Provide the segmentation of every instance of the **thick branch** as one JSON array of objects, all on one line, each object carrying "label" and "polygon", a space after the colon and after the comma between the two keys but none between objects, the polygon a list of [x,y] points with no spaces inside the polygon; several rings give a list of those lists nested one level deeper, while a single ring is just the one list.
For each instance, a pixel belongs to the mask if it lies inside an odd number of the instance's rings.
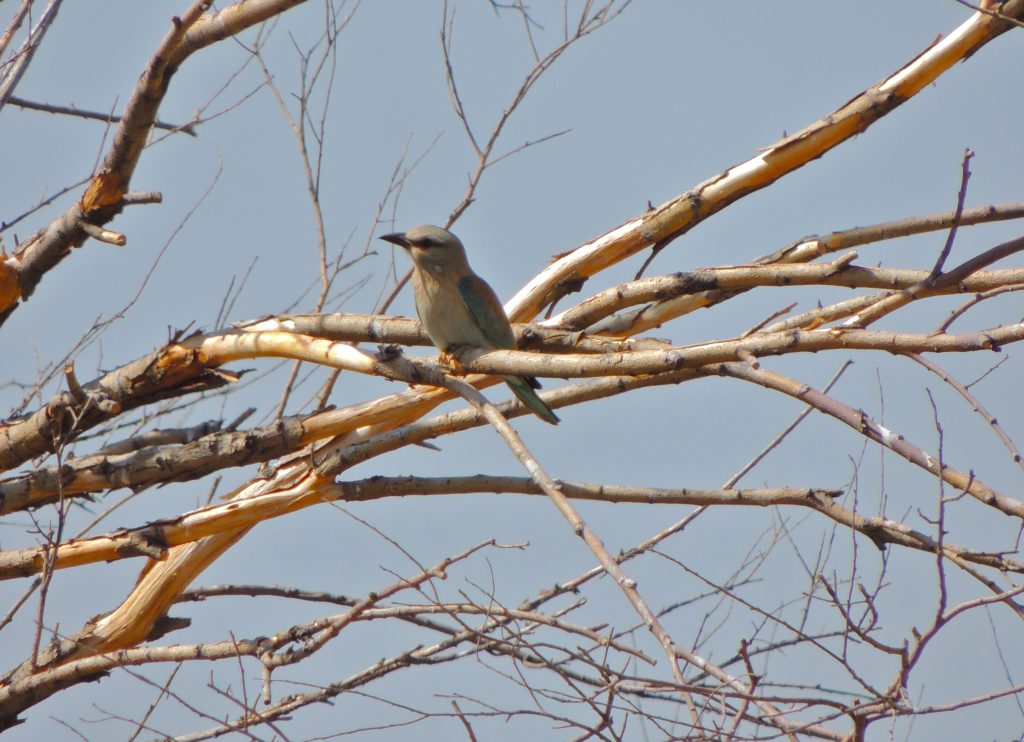
[{"label": "thick branch", "polygon": [[745,356],[762,357],[840,349],[882,351],[892,353],[929,353],[998,351],[1002,346],[1024,340],[1024,322],[972,333],[950,334],[907,333],[892,331],[827,328],[811,330],[793,330],[765,335],[757,334],[744,338],[677,347],[664,351],[642,351],[596,355],[570,354],[538,354],[521,351],[468,351],[459,357],[466,371],[490,374],[514,374],[564,378],[607,376],[637,376],[730,361]]},{"label": "thick branch", "polygon": [[[60,395],[28,418],[0,426],[0,466],[8,468],[53,449],[59,442],[69,440],[86,428],[111,418],[117,412],[168,396],[219,385],[233,377],[216,369],[227,362],[256,357],[281,357],[308,361],[422,385],[426,367],[410,364],[400,366],[342,343],[285,332],[235,332],[224,335],[197,336],[166,348],[82,387],[88,398],[80,403],[69,394]],[[852,329],[795,330],[686,347],[601,354],[541,354],[518,351],[466,352],[461,359],[466,371],[488,374],[513,374],[546,377],[646,376],[728,362],[747,355],[757,357],[840,349],[876,350],[899,354],[942,352],[992,351],[1024,338],[1024,323],[973,333],[918,334]],[[202,453],[204,445],[225,445],[208,463],[209,470],[266,460],[318,439],[366,425],[398,420],[398,397],[348,408],[345,414],[292,420],[249,434],[226,434],[183,450],[178,459],[183,470],[185,460]],[[98,485],[136,486],[181,476],[166,468],[156,449],[147,452],[82,461],[67,471],[66,494],[89,491]],[[3,512],[39,503],[55,493],[54,475],[32,474],[0,485],[0,493],[13,497],[12,503],[0,503]],[[133,463],[137,474],[119,480],[110,478],[110,467],[117,462]],[[418,399],[421,414],[446,398],[435,392],[430,398]],[[194,462],[196,472],[207,472],[205,463]]]},{"label": "thick branch", "polygon": [[906,460],[944,481],[956,489],[1005,514],[1024,519],[1024,502],[996,492],[974,476],[973,472],[966,473],[956,470],[907,440],[901,435],[884,427],[867,416],[863,411],[855,409],[804,384],[787,377],[742,363],[722,364],[721,370],[724,375],[742,379],[781,392],[804,402],[842,422],[864,436],[896,453]]},{"label": "thick branch", "polygon": [[196,0],[181,17],[172,19],[172,28],[157,47],[128,102],[110,148],[99,171],[91,180],[80,200],[50,224],[24,243],[10,259],[0,262],[0,324],[14,311],[19,300],[29,298],[44,275],[69,255],[71,249],[82,245],[89,234],[86,224],[102,228],[120,212],[140,155],[157,120],[157,112],[167,92],[172,77],[182,62],[193,52],[261,22],[298,4],[304,0],[244,0],[208,16],[202,15],[212,4],[212,0]]},{"label": "thick branch", "polygon": [[[683,234],[701,221],[743,197],[769,185],[860,133],[933,82],[945,71],[1012,27],[1010,22],[977,12],[953,32],[912,59],[907,65],[851,100],[842,107],[800,131],[768,147],[754,157],[699,184],[690,190],[602,235],[557,260],[522,289],[506,306],[513,320],[527,321],[537,315],[542,308],[583,284],[589,277],[647,247],[665,243]],[[1024,0],[1012,0],[1002,5],[1001,10],[1008,18],[1024,19]]]},{"label": "thick branch", "polygon": [[54,451],[89,428],[107,421],[128,410],[169,397],[215,389],[238,377],[229,373],[215,370],[205,364],[196,352],[173,344],[128,364],[82,386],[83,397],[77,398],[69,392],[59,393],[40,409],[26,417],[0,424],[0,470],[6,470],[38,456]]},{"label": "thick branch", "polygon": [[[435,478],[378,476],[350,482],[338,482],[297,498],[291,493],[271,492],[241,501],[213,505],[167,519],[93,538],[65,542],[52,555],[54,569],[61,569],[128,558],[162,558],[168,548],[241,527],[247,527],[328,501],[360,502],[393,497],[485,493],[545,494],[530,478],[478,475]],[[899,523],[882,517],[867,517],[843,507],[836,501],[842,492],[800,488],[725,489],[719,490],[650,488],[561,481],[558,486],[567,498],[602,502],[663,505],[766,507],[796,506],[809,508],[870,538],[879,547],[889,543],[935,554],[939,547],[933,538]],[[41,572],[48,552],[42,547],[0,552],[0,581]],[[943,551],[971,563],[1006,571],[1024,573],[1024,563],[993,553],[980,552],[943,542]]]},{"label": "thick branch", "polygon": [[[930,271],[892,268],[873,268],[848,265],[852,255],[830,264],[754,265],[710,268],[664,276],[644,278],[602,291],[555,318],[556,323],[578,330],[588,329],[596,322],[625,307],[654,301],[665,302],[666,306],[644,309],[645,321],[641,326],[634,320],[627,325],[634,332],[649,327],[654,319],[660,324],[674,317],[674,308],[665,300],[712,291],[721,292],[740,291],[760,287],[781,287],[814,285],[893,290],[916,289],[911,299],[959,293],[987,291],[998,287],[1024,284],[1024,269],[977,271],[961,281],[951,281],[925,287]],[[702,307],[712,303],[711,299],[703,298]],[[621,321],[616,326],[615,332],[623,332]],[[1020,245],[1024,248],[1024,240],[1016,240]]]}]

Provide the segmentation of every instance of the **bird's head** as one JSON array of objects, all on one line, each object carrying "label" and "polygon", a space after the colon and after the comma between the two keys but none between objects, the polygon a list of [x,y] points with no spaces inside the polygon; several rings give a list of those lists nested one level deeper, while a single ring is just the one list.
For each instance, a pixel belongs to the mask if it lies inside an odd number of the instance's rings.
[{"label": "bird's head", "polygon": [[428,270],[451,268],[461,269],[466,263],[465,249],[458,237],[443,228],[432,225],[421,225],[404,232],[400,232],[383,235],[380,239],[399,246],[408,251],[417,267]]}]

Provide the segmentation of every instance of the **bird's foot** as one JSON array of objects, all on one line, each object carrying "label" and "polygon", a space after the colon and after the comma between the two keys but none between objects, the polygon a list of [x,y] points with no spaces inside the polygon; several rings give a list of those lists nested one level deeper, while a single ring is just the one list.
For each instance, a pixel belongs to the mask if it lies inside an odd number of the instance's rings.
[{"label": "bird's foot", "polygon": [[439,357],[439,362],[443,365],[448,367],[454,376],[465,376],[467,373],[465,369],[456,356],[445,351],[441,351]]}]

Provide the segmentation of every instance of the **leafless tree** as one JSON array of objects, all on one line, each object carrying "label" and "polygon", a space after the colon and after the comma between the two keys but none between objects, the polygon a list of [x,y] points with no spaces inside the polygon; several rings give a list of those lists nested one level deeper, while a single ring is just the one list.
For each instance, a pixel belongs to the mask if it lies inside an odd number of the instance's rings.
[{"label": "leafless tree", "polygon": [[[214,117],[240,115],[252,95],[274,100],[294,138],[312,212],[320,265],[303,312],[244,321],[231,313],[240,285],[227,291],[217,329],[140,340],[137,356],[82,382],[74,359],[106,329],[100,321],[61,358],[45,359],[36,379],[5,382],[13,411],[0,426],[0,512],[14,525],[27,525],[32,543],[0,551],[0,578],[21,586],[0,620],[0,632],[31,626],[17,662],[0,679],[0,729],[13,728],[46,699],[97,680],[101,690],[119,674],[152,689],[153,702],[127,716],[101,701],[104,735],[200,740],[233,732],[253,739],[290,738],[289,727],[327,701],[375,708],[376,724],[345,726],[348,734],[441,721],[448,737],[488,735],[491,721],[580,739],[698,739],[863,739],[871,726],[1021,698],[1024,682],[1014,670],[938,703],[912,695],[934,656],[961,622],[994,634],[996,647],[1020,646],[1024,562],[1016,556],[1024,501],[992,485],[964,452],[945,447],[944,410],[933,400],[932,439],[918,440],[865,411],[872,390],[834,391],[849,359],[891,353],[913,370],[917,390],[940,382],[991,429],[991,442],[1020,470],[1024,465],[1010,432],[1020,425],[1018,341],[1024,339],[1017,292],[1024,287],[1023,236],[996,244],[955,264],[950,260],[959,229],[1024,216],[1024,203],[968,208],[971,151],[950,191],[950,211],[807,237],[745,264],[647,276],[652,259],[697,225],[869,129],[950,69],[1022,22],[1024,2],[981,2],[960,26],[850,101],[751,157],[557,256],[508,302],[520,350],[462,353],[463,376],[405,350],[430,344],[417,321],[385,313],[405,281],[396,267],[374,315],[330,311],[369,256],[375,227],[394,218],[404,184],[430,150],[403,152],[361,249],[330,234],[320,193],[339,42],[358,6],[325,1],[318,37],[292,41],[301,72],[297,90],[284,86],[264,48],[299,0],[195,1],[173,18],[118,115],[18,97],[18,83],[59,16],[60,0],[20,0],[0,40],[0,105],[108,122],[111,134],[94,172],[20,213],[2,215],[6,251],[0,261],[0,323],[30,302],[56,302],[43,288],[59,263],[89,261],[93,242],[126,244],[117,222],[126,208],[160,209],[161,194],[131,189],[138,163],[167,138],[197,136]],[[262,523],[315,509],[400,497],[511,492],[549,499],[565,522],[564,543],[584,542],[591,566],[573,576],[555,565],[531,578],[537,592],[522,601],[501,584],[446,577],[527,552],[524,543],[445,543],[444,558],[427,564],[393,534],[375,530],[381,550],[402,554],[408,569],[388,575],[366,568],[355,595],[255,583],[197,586],[196,579]],[[555,478],[556,450],[532,451],[510,422],[525,414],[519,403],[491,404],[481,391],[509,373],[570,381],[544,394],[551,407],[564,410],[649,388],[707,379],[793,399],[804,409],[759,454],[717,489],[650,487],[628,459],[621,462],[623,484]],[[459,79],[455,7],[442,8],[440,58],[452,104],[476,161],[444,224],[451,227],[472,205],[492,165],[559,134],[509,146],[505,126],[549,68],[628,9],[620,0],[566,4],[560,43],[545,48],[532,7],[516,0],[493,11],[521,25],[534,63],[490,129],[473,123]],[[782,486],[740,488],[739,482],[812,413],[864,443],[852,452],[849,481],[808,486],[797,461]],[[446,457],[447,476],[351,476],[352,467],[488,427],[522,463],[523,475],[466,473],[474,463]],[[163,122],[158,115],[180,67],[224,44],[239,44],[263,80],[258,89],[239,92],[226,83],[188,122]],[[127,597],[84,622],[55,612],[51,587],[61,571],[102,564]],[[731,545],[742,561],[724,572],[693,558],[679,537],[702,516],[753,512],[754,535]],[[241,597],[261,606],[292,605],[269,636],[242,636],[214,619],[202,625],[170,613]],[[158,494],[198,479],[210,480],[210,498],[197,508],[111,530],[109,515],[127,499],[158,514]],[[580,513],[584,502],[618,503],[616,512],[653,512],[657,528],[619,554],[605,547],[609,534]],[[744,328],[734,336],[674,345],[649,333],[700,309],[737,313]],[[1016,377],[1017,398],[988,407],[974,386],[944,369],[939,353],[984,356],[991,374]],[[876,449],[930,481],[903,509],[888,504],[883,483],[861,475],[863,457]],[[881,265],[877,244],[930,232],[944,235],[942,249],[924,264]],[[336,408],[340,374],[362,374],[402,383],[402,391]],[[840,360],[832,382],[816,385],[775,360],[829,351]],[[905,579],[928,586],[927,622],[901,624],[888,596],[908,592]],[[450,666],[462,668],[464,683],[442,697],[394,681]],[[209,410],[228,399],[252,406],[230,421],[210,419],[183,429],[163,422],[185,409]],[[261,373],[275,360],[286,363],[275,400],[249,392],[246,363]],[[794,312],[800,287],[845,288],[849,297]],[[648,257],[632,280],[599,288],[607,270],[646,251]],[[779,310],[766,317],[745,315],[741,296],[769,292]],[[169,730],[156,721],[158,708],[177,704],[191,723]],[[972,518],[993,523],[991,542],[962,541]],[[216,668],[203,689],[178,677],[209,662]],[[925,574],[889,569],[902,554],[919,555]],[[504,688],[501,706],[475,689],[480,675]],[[374,637],[368,652],[339,648],[348,637]],[[220,475],[249,477],[225,495],[217,492]],[[319,387],[296,412],[295,392],[310,382]],[[46,224],[42,215],[63,197],[74,199]],[[115,564],[129,559],[139,567],[134,584]],[[441,415],[434,408],[455,397],[469,404]],[[26,352],[8,335],[3,357]],[[318,559],[311,543],[296,563]],[[14,228],[37,230],[17,242]]]}]

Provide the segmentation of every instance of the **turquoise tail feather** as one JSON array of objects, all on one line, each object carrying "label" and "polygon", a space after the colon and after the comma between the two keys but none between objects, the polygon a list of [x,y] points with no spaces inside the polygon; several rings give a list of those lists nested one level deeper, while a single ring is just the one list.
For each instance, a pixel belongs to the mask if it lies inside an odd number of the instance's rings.
[{"label": "turquoise tail feather", "polygon": [[539,397],[526,379],[513,376],[502,376],[502,378],[520,401],[539,418],[556,426],[560,420],[546,403]]}]

